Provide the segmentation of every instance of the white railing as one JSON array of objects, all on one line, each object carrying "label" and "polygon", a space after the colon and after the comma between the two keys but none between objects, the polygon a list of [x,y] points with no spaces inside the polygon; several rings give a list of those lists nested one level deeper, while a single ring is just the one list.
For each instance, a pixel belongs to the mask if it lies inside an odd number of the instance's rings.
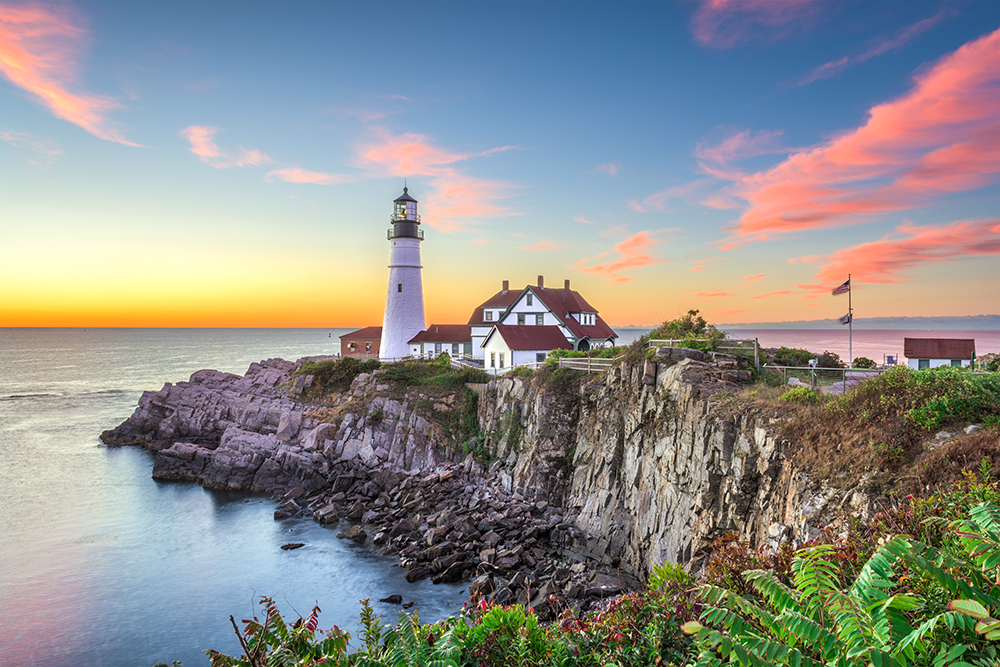
[{"label": "white railing", "polygon": [[885,372],[890,368],[872,368],[868,369],[854,368],[793,367],[765,365],[761,370],[765,373],[781,373],[783,384],[787,384],[793,379],[799,381],[791,384],[805,384],[815,389],[846,393],[849,388],[865,380],[879,375]]}]

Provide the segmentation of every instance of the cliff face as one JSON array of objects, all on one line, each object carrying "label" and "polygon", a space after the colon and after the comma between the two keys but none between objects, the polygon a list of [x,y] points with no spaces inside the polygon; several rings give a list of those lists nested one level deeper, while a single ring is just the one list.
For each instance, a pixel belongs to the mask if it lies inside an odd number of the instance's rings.
[{"label": "cliff face", "polygon": [[[732,356],[661,347],[654,359],[618,365],[603,375],[572,382],[501,379],[489,383],[479,398],[478,414],[483,440],[473,445],[491,461],[476,460],[450,436],[459,394],[383,383],[378,372],[360,376],[332,406],[316,408],[288,396],[309,386],[311,378],[291,375],[298,364],[275,359],[251,365],[245,377],[201,370],[188,381],[143,394],[133,416],[101,437],[106,444],[137,444],[158,452],[152,475],[158,479],[195,481],[209,488],[280,493],[290,502],[287,511],[313,511],[320,520],[361,517],[367,504],[378,500],[384,510],[379,521],[399,522],[422,507],[384,481],[406,475],[429,479],[447,468],[468,489],[489,491],[494,513],[500,498],[552,508],[553,513],[533,535],[538,548],[645,577],[653,567],[669,560],[698,567],[712,541],[732,530],[754,544],[808,538],[819,522],[826,522],[852,504],[865,508],[862,495],[815,488],[786,460],[771,417],[757,413],[731,396],[750,376]],[[470,499],[467,510],[476,513],[481,500]],[[421,540],[421,522],[412,525]],[[464,531],[464,539],[484,531]]]},{"label": "cliff face", "polygon": [[[578,396],[531,390],[521,379],[501,379],[483,398],[479,413],[485,429],[494,434],[500,462],[491,468],[524,494],[539,488],[557,497],[575,517],[576,530],[565,538],[563,548],[578,558],[599,560],[641,576],[665,561],[697,564],[714,539],[731,530],[755,544],[810,534],[807,524],[832,498],[816,498],[803,519],[802,503],[809,482],[787,463],[770,429],[769,418],[757,417],[726,402],[727,394],[749,377],[731,357],[663,347],[655,360],[617,366],[604,376],[583,385]],[[520,419],[520,428],[511,428],[511,414]],[[519,442],[509,435],[518,431]]]}]

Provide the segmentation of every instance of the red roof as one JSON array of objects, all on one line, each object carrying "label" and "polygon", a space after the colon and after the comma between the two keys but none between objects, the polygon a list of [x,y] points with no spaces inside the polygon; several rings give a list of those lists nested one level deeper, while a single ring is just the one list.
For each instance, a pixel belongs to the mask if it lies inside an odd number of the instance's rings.
[{"label": "red roof", "polygon": [[422,331],[412,338],[408,343],[435,342],[471,342],[471,327],[467,325],[440,325],[432,324],[426,330]]},{"label": "red roof", "polygon": [[930,339],[904,338],[904,350],[903,355],[908,358],[951,359],[972,359],[975,352],[975,339]]},{"label": "red roof", "polygon": [[517,298],[521,292],[513,290],[501,290],[476,308],[469,320],[467,325],[476,326],[492,325],[496,320],[487,321],[483,319],[483,312],[485,308],[497,309],[501,311],[506,310]]},{"label": "red roof", "polygon": [[340,336],[341,339],[380,339],[381,337],[382,327],[378,326],[371,326]]},{"label": "red roof", "polygon": [[542,326],[528,326],[506,325],[495,325],[495,330],[501,335],[510,350],[535,350],[546,351],[554,349],[573,349],[559,327],[554,325]]},{"label": "red roof", "polygon": [[[570,289],[556,289],[534,286],[530,286],[525,289],[530,289],[567,327],[579,339],[587,337],[593,340],[605,340],[618,337],[615,333],[596,312],[598,312],[577,292]],[[595,313],[595,325],[584,325],[568,314],[580,312]]]}]

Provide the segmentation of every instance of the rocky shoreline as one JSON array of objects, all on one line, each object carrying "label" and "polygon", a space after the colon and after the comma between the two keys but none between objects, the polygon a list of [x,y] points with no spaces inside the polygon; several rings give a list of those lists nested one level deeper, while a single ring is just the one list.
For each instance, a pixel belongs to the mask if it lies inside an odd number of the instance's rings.
[{"label": "rocky shoreline", "polygon": [[506,377],[477,388],[478,439],[476,444],[456,442],[452,428],[460,409],[457,391],[395,384],[381,370],[358,376],[345,393],[326,398],[322,406],[303,400],[315,378],[293,372],[312,357],[294,362],[272,359],[252,364],[244,376],[205,370],[194,373],[188,381],[143,394],[132,417],[100,437],[106,445],[140,445],[157,453],[153,474],[155,479],[193,481],[207,488],[270,493],[278,503],[274,518],[305,515],[340,529],[339,538],[373,542],[383,553],[397,555],[409,581],[427,578],[440,582],[471,580],[470,594],[500,603],[523,600],[545,619],[565,607],[587,608],[599,600],[639,587],[655,566],[668,560],[696,570],[719,536],[735,533],[755,546],[808,539],[846,507],[865,512],[864,498],[847,491],[816,488],[784,458],[784,445],[771,434],[775,419],[725,402],[751,375],[734,356],[662,347],[653,358],[617,365],[604,374],[566,385]]}]

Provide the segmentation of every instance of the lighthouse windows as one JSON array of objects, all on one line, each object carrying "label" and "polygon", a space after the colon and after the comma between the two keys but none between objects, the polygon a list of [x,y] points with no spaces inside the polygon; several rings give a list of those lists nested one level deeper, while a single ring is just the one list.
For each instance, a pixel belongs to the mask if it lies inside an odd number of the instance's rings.
[{"label": "lighthouse windows", "polygon": [[401,293],[402,291],[402,284],[400,283],[398,284],[397,285],[397,292]]}]

